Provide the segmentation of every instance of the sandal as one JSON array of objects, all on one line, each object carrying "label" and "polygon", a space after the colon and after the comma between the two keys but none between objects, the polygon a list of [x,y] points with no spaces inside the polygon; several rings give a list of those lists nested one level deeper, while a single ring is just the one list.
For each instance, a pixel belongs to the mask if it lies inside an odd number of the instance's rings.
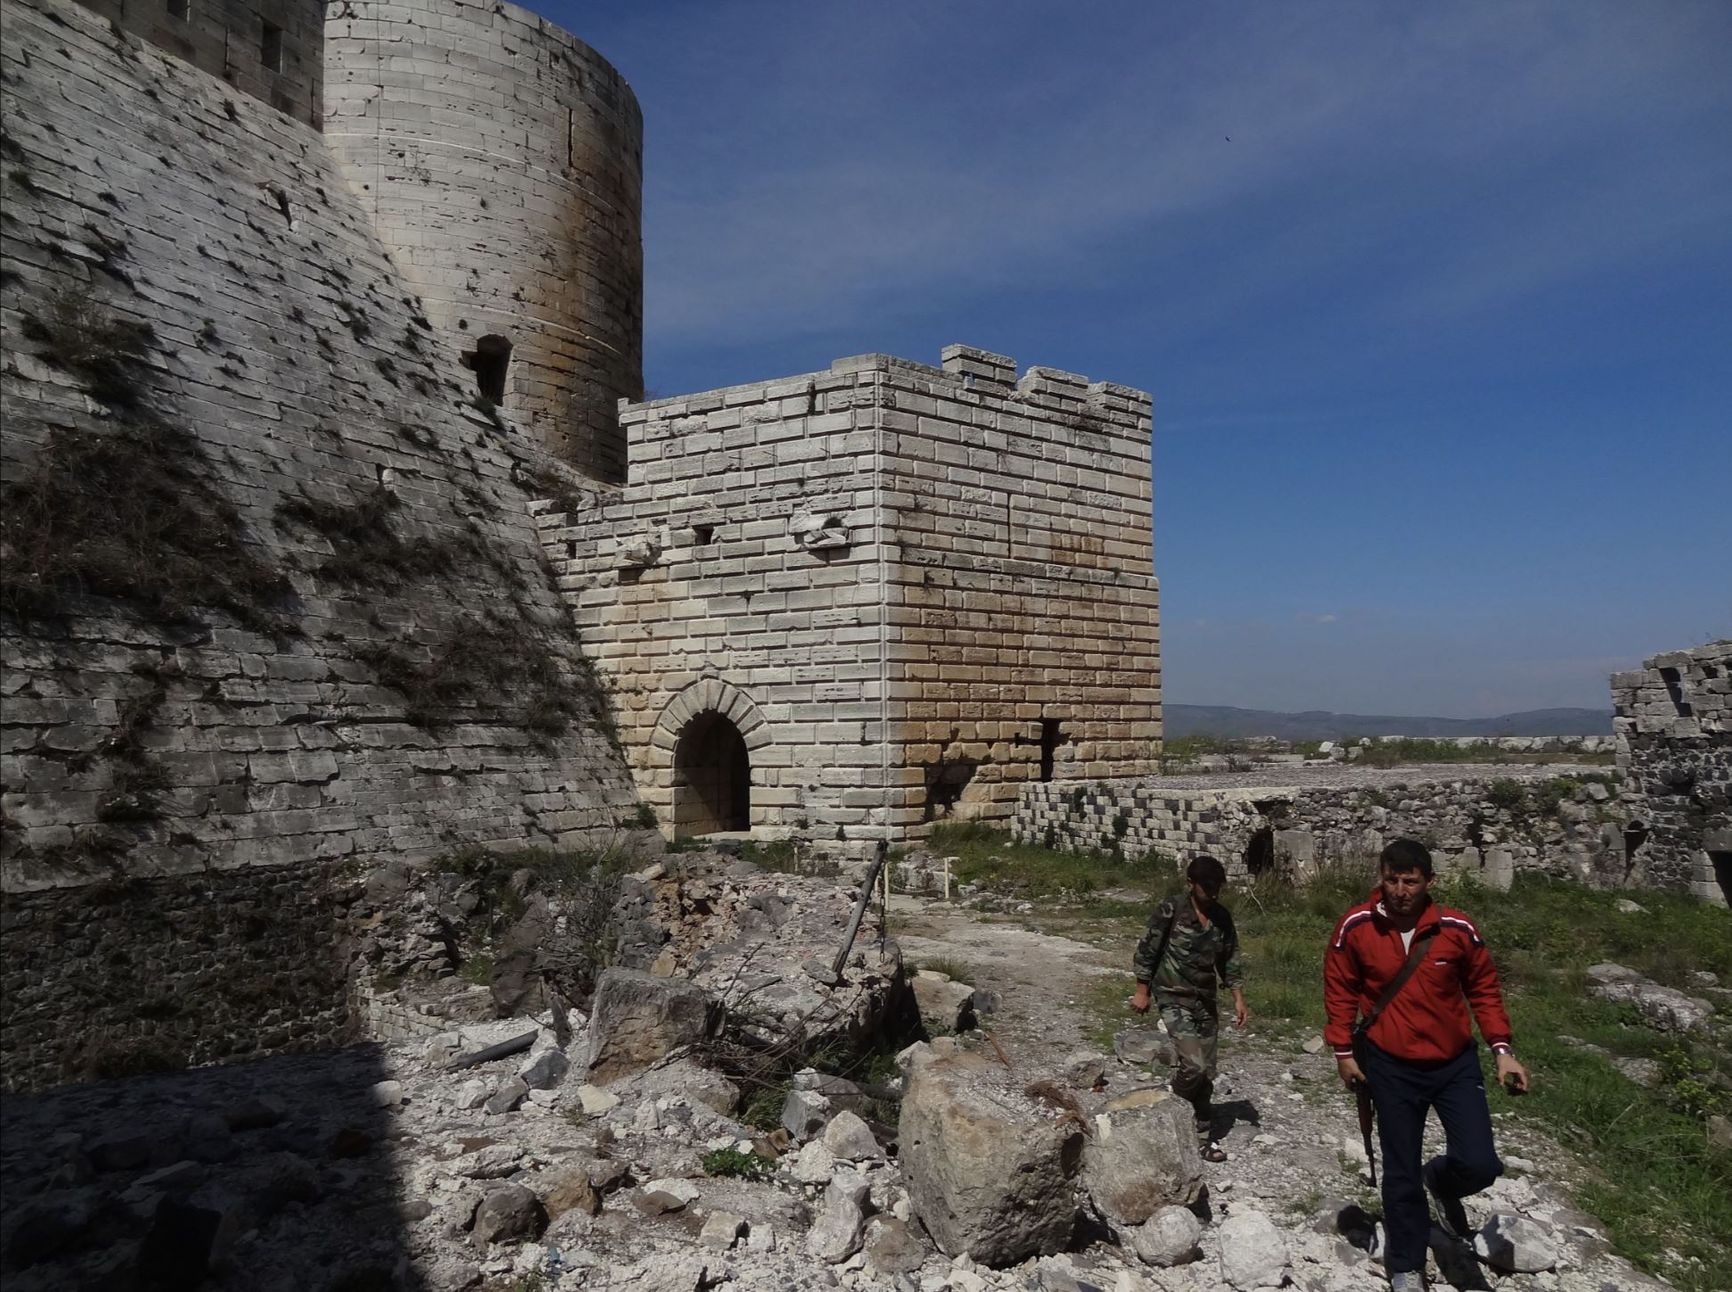
[{"label": "sandal", "polygon": [[1212,1142],[1201,1147],[1200,1155],[1205,1162],[1220,1163],[1228,1160],[1228,1155],[1217,1145]]}]

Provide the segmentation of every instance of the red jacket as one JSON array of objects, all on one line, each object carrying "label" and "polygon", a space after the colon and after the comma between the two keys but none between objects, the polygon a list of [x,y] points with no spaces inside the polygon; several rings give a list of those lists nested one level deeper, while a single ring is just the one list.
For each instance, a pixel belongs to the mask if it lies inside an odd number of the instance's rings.
[{"label": "red jacket", "polygon": [[[1496,1050],[1508,1052],[1512,1036],[1495,968],[1476,926],[1464,913],[1430,902],[1420,916],[1414,933],[1438,925],[1418,967],[1369,1032],[1369,1041],[1393,1056],[1416,1062],[1443,1062],[1456,1058],[1473,1043],[1469,1007],[1486,1041]],[[1404,963],[1408,953],[1385,911],[1378,891],[1369,900],[1349,910],[1338,923],[1325,954],[1324,979],[1327,1022],[1324,1037],[1339,1058],[1351,1056],[1352,1023],[1368,1012]]]}]

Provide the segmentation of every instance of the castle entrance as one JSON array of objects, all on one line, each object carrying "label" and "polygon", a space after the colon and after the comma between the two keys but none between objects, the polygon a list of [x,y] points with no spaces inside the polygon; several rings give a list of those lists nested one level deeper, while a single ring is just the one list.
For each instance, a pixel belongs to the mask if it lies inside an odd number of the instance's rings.
[{"label": "castle entrance", "polygon": [[742,734],[728,718],[713,710],[696,715],[680,731],[674,751],[673,819],[675,837],[746,831],[750,829],[750,759]]}]

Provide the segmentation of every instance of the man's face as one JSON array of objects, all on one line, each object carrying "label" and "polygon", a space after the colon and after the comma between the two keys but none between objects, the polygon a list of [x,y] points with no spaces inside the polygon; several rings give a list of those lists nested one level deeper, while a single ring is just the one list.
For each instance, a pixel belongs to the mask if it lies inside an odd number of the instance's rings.
[{"label": "man's face", "polygon": [[1394,871],[1384,868],[1381,872],[1381,886],[1384,905],[1391,914],[1401,917],[1415,914],[1423,908],[1434,877],[1427,876],[1417,869]]}]

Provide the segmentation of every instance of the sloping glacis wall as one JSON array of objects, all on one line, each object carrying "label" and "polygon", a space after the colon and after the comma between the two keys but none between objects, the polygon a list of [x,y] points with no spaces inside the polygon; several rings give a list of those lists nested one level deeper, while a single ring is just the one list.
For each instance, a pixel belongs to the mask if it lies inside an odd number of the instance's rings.
[{"label": "sloping glacis wall", "polygon": [[4,680],[4,1028],[8,1087],[325,1043],[344,1025],[336,882],[345,868],[379,855],[430,857],[464,844],[596,846],[626,828],[636,797],[568,612],[550,586],[526,503],[551,491],[553,464],[470,396],[473,380],[425,318],[315,131],[61,0],[4,0],[4,257],[4,573],[0,601]]}]

